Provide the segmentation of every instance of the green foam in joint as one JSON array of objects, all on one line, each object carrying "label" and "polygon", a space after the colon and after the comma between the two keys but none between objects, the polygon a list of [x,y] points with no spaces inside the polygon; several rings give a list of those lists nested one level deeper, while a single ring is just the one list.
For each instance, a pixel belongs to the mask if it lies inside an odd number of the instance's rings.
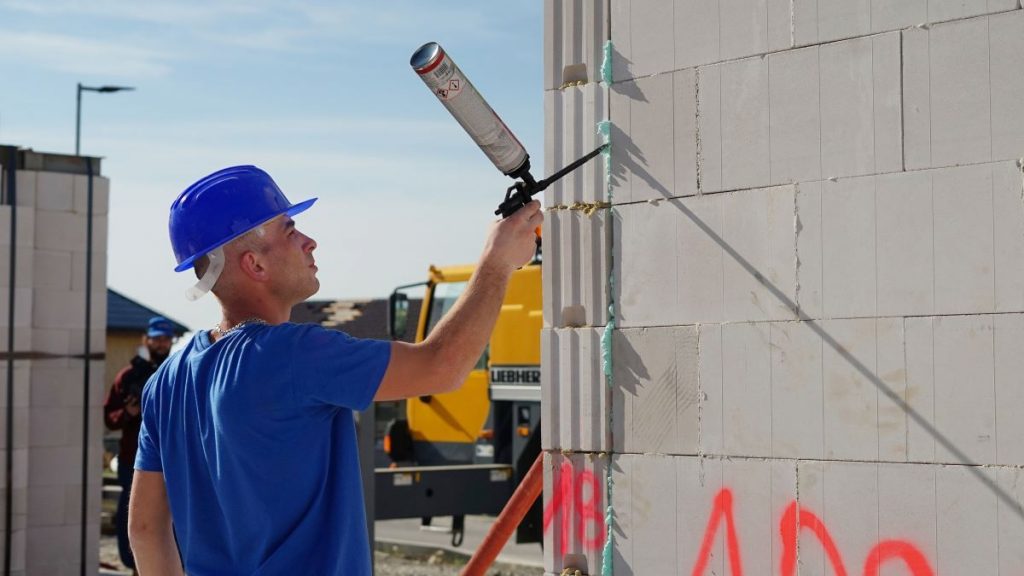
[{"label": "green foam in joint", "polygon": [[601,68],[601,74],[602,82],[609,86],[612,82],[612,60],[613,46],[611,40],[605,42],[603,49],[604,56]]},{"label": "green foam in joint", "polygon": [[[602,552],[602,574],[606,576],[611,576],[612,572],[613,537],[612,530],[613,510],[610,504],[606,509],[605,525],[607,534],[606,533],[605,543]],[[607,479],[608,483],[608,493],[610,496],[611,490],[611,475],[609,474]]]}]

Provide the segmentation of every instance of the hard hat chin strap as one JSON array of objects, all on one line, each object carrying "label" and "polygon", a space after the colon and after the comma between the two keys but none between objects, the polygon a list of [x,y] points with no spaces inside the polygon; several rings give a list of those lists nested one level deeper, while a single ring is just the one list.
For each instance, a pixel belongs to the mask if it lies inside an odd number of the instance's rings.
[{"label": "hard hat chin strap", "polygon": [[223,247],[219,247],[206,254],[209,264],[203,276],[198,280],[196,284],[186,290],[186,298],[190,301],[194,301],[200,298],[212,289],[215,285],[224,268],[225,262]]}]

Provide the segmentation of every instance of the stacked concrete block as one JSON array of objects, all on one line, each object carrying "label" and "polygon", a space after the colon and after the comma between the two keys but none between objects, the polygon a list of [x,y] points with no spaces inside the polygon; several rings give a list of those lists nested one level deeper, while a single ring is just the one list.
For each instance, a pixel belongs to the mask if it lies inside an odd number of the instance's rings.
[{"label": "stacked concrete block", "polygon": [[601,358],[601,333],[597,328],[559,329],[543,332],[542,339],[543,394],[542,403],[542,445],[557,450],[564,448],[593,452],[610,451],[608,426],[603,416],[609,409],[610,391],[603,373]]},{"label": "stacked concrete block", "polygon": [[[0,205],[0,251],[4,254],[0,276],[0,340],[6,353],[9,285],[15,285],[15,397],[13,438],[6,438],[6,395],[2,395],[0,452],[14,446],[14,507],[11,557],[13,574],[76,574],[82,570],[81,535],[86,533],[85,570],[93,570],[98,563],[99,516],[101,491],[102,411],[105,366],[102,358],[106,317],[106,236],[109,184],[103,176],[92,177],[92,244],[90,253],[86,235],[90,224],[88,161],[98,168],[97,160],[17,150],[13,166],[9,149],[4,148],[4,170],[16,169],[17,236],[15,277],[10,276],[9,258],[12,205]],[[91,288],[91,326],[86,326],[86,287]],[[91,254],[91,284],[87,284],[87,254]],[[5,198],[11,197],[5,177]],[[86,377],[90,382],[88,398],[85,387]],[[83,478],[86,501],[83,514]],[[82,439],[87,424],[88,438]],[[87,329],[90,342],[86,350]]]},{"label": "stacked concrete block", "polygon": [[[548,47],[608,30],[613,68],[611,85],[547,86],[549,158],[580,154],[600,108],[585,102],[606,102],[612,142],[604,243],[579,241],[573,217],[550,212],[548,228],[562,239],[545,254],[545,394],[546,506],[551,506],[563,470],[584,470],[586,462],[609,462],[601,503],[611,517],[611,567],[600,566],[593,538],[573,517],[547,516],[545,569],[624,574],[776,573],[1010,574],[1024,564],[1024,425],[1024,361],[1019,351],[1024,332],[1024,74],[1024,11],[1017,0],[674,0],[626,0],[581,11],[608,14],[609,23],[564,17],[545,26]],[[607,274],[609,317],[566,313],[566,303],[590,302],[582,286],[602,287],[594,270]],[[567,196],[572,202],[603,198],[596,172],[580,176]],[[598,370],[597,345],[610,358],[611,379]],[[603,408],[593,392],[610,385]],[[602,445],[580,430],[609,435]]]},{"label": "stacked concrete block", "polygon": [[545,255],[543,263],[544,307],[545,325],[556,327],[600,326],[606,324],[608,311],[608,273],[607,262],[609,226],[606,210],[591,207],[585,210],[571,209],[554,209],[546,214],[543,232]]}]

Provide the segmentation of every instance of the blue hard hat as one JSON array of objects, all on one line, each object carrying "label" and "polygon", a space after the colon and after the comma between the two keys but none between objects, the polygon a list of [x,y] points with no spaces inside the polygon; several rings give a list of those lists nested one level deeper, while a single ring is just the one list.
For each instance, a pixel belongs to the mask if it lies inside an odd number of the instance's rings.
[{"label": "blue hard hat", "polygon": [[192,267],[196,259],[282,214],[293,216],[307,209],[315,202],[314,198],[292,205],[269,175],[255,166],[244,165],[222,169],[201,179],[182,192],[171,206],[169,221],[170,240],[178,264],[174,271],[181,272]]},{"label": "blue hard hat", "polygon": [[148,322],[147,337],[151,338],[163,336],[173,337],[175,335],[174,326],[168,319],[161,316],[157,316],[150,318]]}]

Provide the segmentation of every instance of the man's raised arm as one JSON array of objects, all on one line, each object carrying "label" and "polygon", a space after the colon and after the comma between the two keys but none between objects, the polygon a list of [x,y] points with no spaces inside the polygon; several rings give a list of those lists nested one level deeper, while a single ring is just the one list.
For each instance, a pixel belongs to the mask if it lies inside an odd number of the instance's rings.
[{"label": "man's raised arm", "polygon": [[460,386],[478,360],[488,342],[502,305],[507,285],[512,273],[530,260],[536,247],[535,231],[544,221],[538,201],[533,201],[511,216],[497,223],[492,227],[481,258],[464,292],[455,305],[442,319],[423,342],[415,344],[393,341],[390,362],[374,400],[391,400],[452,391]]}]

